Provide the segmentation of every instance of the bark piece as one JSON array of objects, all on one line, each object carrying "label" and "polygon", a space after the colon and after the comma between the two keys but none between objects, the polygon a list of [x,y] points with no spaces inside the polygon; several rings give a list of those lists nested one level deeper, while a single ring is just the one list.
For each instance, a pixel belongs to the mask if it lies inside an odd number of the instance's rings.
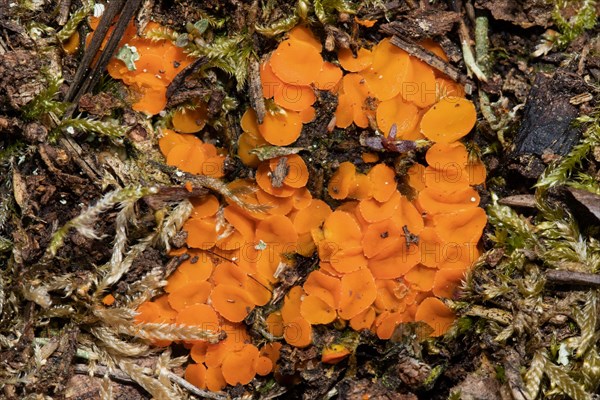
[{"label": "bark piece", "polygon": [[458,13],[451,11],[446,11],[434,9],[418,9],[411,11],[407,14],[400,17],[400,20],[391,22],[382,26],[382,31],[396,32],[401,33],[403,37],[409,38],[413,40],[421,40],[438,36],[444,36],[451,31],[455,23],[459,21],[460,17]]},{"label": "bark piece", "polygon": [[521,126],[514,140],[515,150],[511,156],[514,157],[526,154],[533,154],[540,157],[545,154],[551,153],[565,156],[579,140],[581,135],[581,130],[572,126],[572,122],[579,114],[579,109],[568,102],[572,96],[585,91],[585,84],[582,79],[572,74],[559,70],[552,77],[539,72],[529,93]]},{"label": "bark piece", "polygon": [[507,21],[524,28],[528,28],[536,26],[549,27],[552,23],[552,12],[554,5],[544,0],[536,0],[524,2],[509,0],[498,0],[493,2],[482,0],[477,0],[475,3],[476,8],[488,10],[496,20]]}]

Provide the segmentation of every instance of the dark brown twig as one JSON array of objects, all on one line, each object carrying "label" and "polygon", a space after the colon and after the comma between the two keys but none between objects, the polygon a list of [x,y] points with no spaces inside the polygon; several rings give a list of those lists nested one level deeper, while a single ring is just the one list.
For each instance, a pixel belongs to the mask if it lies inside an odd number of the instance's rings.
[{"label": "dark brown twig", "polygon": [[[73,82],[66,97],[66,101],[76,103],[82,95],[88,92],[96,85],[100,77],[117,48],[118,45],[127,26],[141,4],[142,0],[115,0],[108,5],[97,28],[94,33],[92,41],[84,54],[83,58],[74,78]],[[114,29],[97,62],[92,69],[92,64],[94,59],[98,53],[113,20],[117,14],[120,14]],[[70,118],[75,110],[76,106],[72,106],[66,113],[66,118]]]},{"label": "dark brown twig", "polygon": [[600,274],[561,270],[548,270],[546,273],[546,280],[555,284],[563,285],[582,286],[596,288],[600,288]]},{"label": "dark brown twig", "polygon": [[143,0],[129,0],[125,2],[114,30],[107,43],[97,63],[90,76],[83,84],[78,94],[80,96],[84,94],[93,88],[99,80],[101,75],[112,57],[127,27]]},{"label": "dark brown twig", "polygon": [[81,88],[90,72],[91,65],[96,55],[100,49],[102,43],[114,18],[123,8],[124,0],[117,0],[110,3],[108,7],[105,10],[100,22],[94,32],[93,37],[84,54],[65,99],[67,102],[74,102],[82,95]]},{"label": "dark brown twig", "polygon": [[186,78],[199,68],[199,67],[207,62],[207,58],[204,56],[202,56],[197,59],[187,66],[175,76],[167,88],[166,95],[167,100],[170,100],[173,95],[177,93],[184,83]]}]

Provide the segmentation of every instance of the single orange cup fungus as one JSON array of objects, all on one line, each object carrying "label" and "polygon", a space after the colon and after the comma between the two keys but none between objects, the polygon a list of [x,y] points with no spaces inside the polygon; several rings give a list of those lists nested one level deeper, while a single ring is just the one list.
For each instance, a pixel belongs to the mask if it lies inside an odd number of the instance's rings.
[{"label": "single orange cup fungus", "polygon": [[344,359],[351,354],[350,350],[344,346],[339,344],[336,344],[325,347],[322,351],[321,362],[328,364],[336,364],[340,362]]}]

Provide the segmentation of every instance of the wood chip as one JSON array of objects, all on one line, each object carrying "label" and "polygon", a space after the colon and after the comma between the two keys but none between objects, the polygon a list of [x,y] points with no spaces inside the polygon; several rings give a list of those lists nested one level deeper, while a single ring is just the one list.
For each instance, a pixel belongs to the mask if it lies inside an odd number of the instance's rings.
[{"label": "wood chip", "polygon": [[382,25],[381,30],[390,34],[397,35],[414,40],[421,40],[438,36],[444,36],[453,29],[454,25],[459,21],[460,17],[458,13],[451,11],[446,11],[434,9],[418,9],[410,11],[407,15],[400,16],[400,20],[391,22],[387,24]]},{"label": "wood chip", "polygon": [[600,196],[594,193],[584,190],[571,188],[566,189],[571,193],[574,198],[600,221]]},{"label": "wood chip", "polygon": [[525,194],[523,195],[515,195],[506,197],[499,200],[499,204],[515,207],[535,208],[535,195],[529,195]]},{"label": "wood chip", "polygon": [[274,188],[279,188],[283,186],[283,183],[289,172],[289,168],[288,161],[287,157],[283,157],[278,160],[277,166],[271,175],[271,183]]}]

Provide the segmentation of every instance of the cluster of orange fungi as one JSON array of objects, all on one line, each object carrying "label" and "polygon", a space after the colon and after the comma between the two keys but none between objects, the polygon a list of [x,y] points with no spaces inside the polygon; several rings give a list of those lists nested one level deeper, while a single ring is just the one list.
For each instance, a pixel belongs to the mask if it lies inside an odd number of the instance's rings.
[{"label": "cluster of orange fungi", "polygon": [[[133,109],[151,115],[157,114],[165,108],[167,102],[166,95],[167,88],[177,74],[194,60],[185,54],[182,48],[167,40],[153,40],[137,34],[135,25],[132,21],[127,27],[117,48],[127,47],[137,55],[133,60],[134,69],[115,57],[111,59],[107,67],[108,72],[111,77],[122,80],[126,85],[130,87],[136,100],[132,105]],[[143,33],[162,28],[160,25],[154,22],[149,22]],[[92,17],[89,21],[90,28],[95,31],[100,19]],[[111,26],[106,37],[108,38],[115,26]],[[91,40],[93,33],[87,37],[87,44]],[[106,43],[103,43],[101,47],[103,49]]]},{"label": "cluster of orange fungi", "polygon": [[[247,384],[257,375],[269,374],[276,368],[281,342],[271,342],[259,348],[254,346],[243,322],[254,308],[268,305],[280,273],[294,266],[293,255],[310,256],[318,252],[319,268],[311,272],[302,286],[292,286],[280,309],[266,316],[266,331],[298,348],[313,344],[312,326],[337,321],[356,330],[371,329],[382,339],[389,339],[399,323],[422,320],[432,328],[432,337],[444,334],[456,317],[440,298],[452,298],[464,274],[479,255],[477,245],[487,219],[473,187],[485,181],[485,168],[480,161],[471,159],[465,146],[457,141],[471,131],[476,119],[475,108],[458,85],[384,39],[371,49],[339,50],[337,63],[323,61],[321,44],[306,27],[297,26],[289,34],[260,66],[260,75],[268,111],[259,125],[255,111],[249,108],[242,118],[238,155],[244,164],[256,169],[255,179],[237,179],[227,185],[244,203],[265,208],[259,211],[240,207],[239,203],[209,195],[192,201],[194,210],[182,229],[187,232],[186,248],[172,253],[189,256],[168,279],[164,295],[140,305],[137,322],[191,325],[228,335],[218,344],[202,341],[184,342],[194,362],[187,366],[185,377],[194,385],[216,391],[228,385]],[[265,145],[284,146],[294,143],[302,133],[302,126],[315,118],[316,89],[336,95],[335,127],[377,127],[386,137],[393,131],[397,140],[428,139],[434,143],[426,154],[427,165],[416,164],[409,170],[409,183],[416,194],[412,200],[398,192],[395,171],[385,164],[377,164],[378,154],[365,153],[362,160],[373,167],[361,174],[351,162],[342,162],[327,186],[330,197],[343,203],[334,210],[321,199],[314,199],[306,187],[310,172],[301,156],[294,154],[261,161],[252,150]],[[120,45],[134,47],[139,55],[133,70],[116,58],[109,63],[109,73],[131,87],[138,97],[133,108],[153,115],[164,110],[166,87],[180,70],[192,61],[170,41],[154,41],[138,36],[131,24]],[[189,173],[223,177],[224,151],[195,137],[207,120],[206,104],[200,101],[192,108],[176,111],[171,120],[173,130],[166,129],[158,143],[167,163]],[[322,361],[336,363],[351,352],[342,346],[332,345],[323,350]],[[420,44],[442,57],[446,57],[438,45],[429,41]],[[167,346],[170,342],[156,340],[156,345]],[[115,300],[107,297],[106,306]]]},{"label": "cluster of orange fungi", "polygon": [[[213,194],[194,201],[192,214],[182,227],[187,233],[187,250],[178,251],[173,254],[187,253],[189,257],[169,278],[165,290],[167,294],[153,301],[144,303],[139,309],[138,322],[154,322],[193,325],[203,329],[227,333],[227,338],[216,344],[199,341],[185,344],[191,347],[191,357],[195,362],[186,368],[186,378],[198,387],[219,390],[226,385],[248,384],[256,374],[265,375],[272,371],[278,358],[281,344],[276,342],[264,345],[260,350],[252,344],[243,321],[255,307],[265,305],[270,301],[273,285],[276,281],[277,269],[291,263],[285,256],[298,252],[309,255],[315,250],[309,231],[320,223],[311,219],[311,210],[321,204],[328,208],[322,201],[313,198],[305,186],[308,180],[308,168],[300,156],[292,155],[265,161],[258,168],[256,181],[238,180],[229,183],[230,189],[248,188],[239,197],[247,204],[268,206],[265,212],[251,212],[233,203],[224,206]],[[170,132],[159,141],[161,148],[172,145],[174,140],[190,140],[183,135]],[[273,184],[272,171],[283,165],[289,171],[279,184]],[[197,168],[205,169],[206,161]],[[171,343],[159,342],[160,346]]]},{"label": "cluster of orange fungi", "polygon": [[[302,124],[312,122],[316,114],[313,105],[317,99],[315,90],[322,90],[337,95],[338,105],[335,112],[335,127],[346,128],[353,123],[360,128],[375,126],[387,137],[394,126],[396,139],[409,140],[426,139],[443,142],[451,142],[459,138],[455,132],[441,133],[438,128],[446,124],[461,128],[472,127],[475,121],[475,109],[471,102],[463,98],[465,94],[462,87],[391,43],[389,39],[384,39],[371,49],[361,48],[354,55],[350,49],[340,49],[337,54],[340,67],[321,58],[322,46],[307,27],[297,26],[290,31],[287,38],[261,63],[260,74],[264,98],[274,101],[267,111],[262,124],[255,127],[256,123],[249,120],[256,118],[252,110],[242,123],[243,133],[239,139],[238,156],[249,166],[256,166],[258,160],[250,151],[266,144],[281,146],[289,145],[297,140],[302,130]],[[432,41],[426,40],[420,44],[442,58],[447,59],[441,47]],[[449,112],[455,107],[463,107],[455,112]]]},{"label": "cluster of orange fungi", "polygon": [[417,163],[410,171],[410,184],[418,194],[413,202],[396,190],[395,171],[383,164],[374,165],[366,174],[358,173],[353,163],[343,162],[329,182],[328,191],[332,198],[346,201],[333,212],[324,204],[311,210],[311,218],[318,219],[310,233],[317,248],[320,260],[319,269],[311,272],[303,286],[292,287],[281,309],[269,315],[268,320],[273,327],[284,327],[271,333],[283,335],[288,344],[304,348],[312,343],[311,326],[344,320],[355,330],[371,329],[382,339],[389,339],[397,326],[404,322],[423,321],[432,328],[431,336],[443,335],[454,321],[454,313],[438,298],[452,298],[465,273],[479,254],[477,246],[487,220],[484,210],[478,207],[479,195],[471,186],[483,183],[486,171],[479,162],[470,162],[465,146],[459,142],[445,143],[437,142],[426,153],[427,167]]},{"label": "cluster of orange fungi", "polygon": [[[256,305],[263,305],[270,299],[270,293],[263,288],[257,289],[255,282],[236,265],[228,261],[216,263],[209,253],[191,248],[187,251],[188,257],[168,279],[165,289],[166,293],[152,301],[145,302],[139,307],[136,322],[190,325],[209,331],[227,333],[226,338],[218,343],[209,343],[205,341],[183,341],[184,346],[190,349],[190,355],[194,363],[189,364],[185,373],[186,379],[199,388],[215,391],[221,390],[227,385],[247,384],[258,374],[263,376],[271,373],[279,357],[280,343],[269,343],[259,348],[252,344],[251,339],[242,321]],[[195,208],[207,210],[214,204],[219,204],[213,196]],[[169,346],[171,341],[155,341],[156,346]]]}]

